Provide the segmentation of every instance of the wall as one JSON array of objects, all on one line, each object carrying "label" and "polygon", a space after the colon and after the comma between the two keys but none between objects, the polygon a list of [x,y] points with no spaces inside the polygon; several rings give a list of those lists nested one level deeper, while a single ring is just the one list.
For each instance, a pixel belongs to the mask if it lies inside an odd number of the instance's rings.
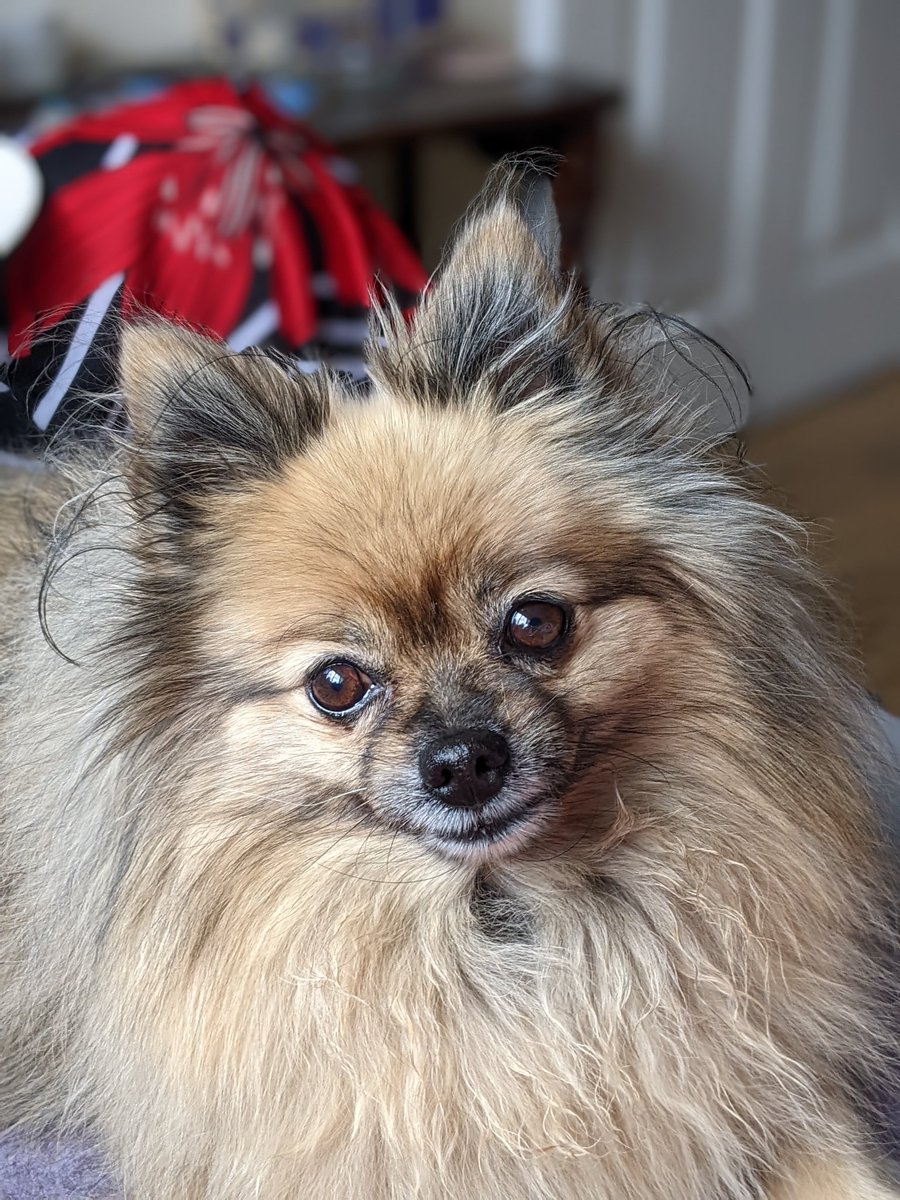
[{"label": "wall", "polygon": [[59,23],[78,54],[88,54],[91,59],[106,63],[141,63],[185,60],[194,57],[204,43],[213,0],[90,0],[0,0],[0,29],[5,20],[17,20],[23,15],[51,14]]}]

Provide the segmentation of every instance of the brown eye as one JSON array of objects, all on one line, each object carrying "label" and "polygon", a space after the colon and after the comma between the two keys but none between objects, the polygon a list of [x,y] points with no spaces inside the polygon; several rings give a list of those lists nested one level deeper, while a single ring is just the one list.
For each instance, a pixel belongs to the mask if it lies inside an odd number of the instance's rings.
[{"label": "brown eye", "polygon": [[568,631],[568,614],[560,605],[543,601],[530,601],[518,605],[508,615],[506,627],[506,641],[512,647],[520,651],[539,653],[554,649],[562,642]]},{"label": "brown eye", "polygon": [[334,715],[342,715],[357,707],[373,689],[373,682],[361,669],[349,662],[336,662],[321,668],[311,679],[308,686],[308,693],[313,703],[323,712]]}]

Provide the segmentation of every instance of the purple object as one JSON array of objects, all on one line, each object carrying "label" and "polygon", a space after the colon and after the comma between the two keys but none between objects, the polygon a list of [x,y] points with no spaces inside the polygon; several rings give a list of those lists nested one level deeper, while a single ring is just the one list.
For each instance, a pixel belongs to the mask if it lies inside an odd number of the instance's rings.
[{"label": "purple object", "polygon": [[87,1143],[73,1138],[46,1138],[37,1144],[14,1132],[0,1133],[0,1200],[120,1200],[121,1194],[110,1182],[103,1170],[98,1155]]},{"label": "purple object", "polygon": [[416,0],[415,5],[416,18],[418,23],[423,26],[435,24],[442,19],[444,6],[443,0]]}]

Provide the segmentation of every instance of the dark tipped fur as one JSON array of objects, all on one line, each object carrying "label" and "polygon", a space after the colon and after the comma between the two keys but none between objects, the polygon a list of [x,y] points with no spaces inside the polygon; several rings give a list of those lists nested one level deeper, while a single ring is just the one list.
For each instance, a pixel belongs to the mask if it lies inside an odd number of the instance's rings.
[{"label": "dark tipped fur", "polygon": [[122,330],[121,371],[131,428],[128,458],[137,494],[160,507],[177,526],[191,521],[209,492],[237,486],[255,478],[270,476],[303,450],[327,423],[330,393],[327,374],[304,374],[287,358],[266,350],[238,353],[162,322],[146,322]]}]

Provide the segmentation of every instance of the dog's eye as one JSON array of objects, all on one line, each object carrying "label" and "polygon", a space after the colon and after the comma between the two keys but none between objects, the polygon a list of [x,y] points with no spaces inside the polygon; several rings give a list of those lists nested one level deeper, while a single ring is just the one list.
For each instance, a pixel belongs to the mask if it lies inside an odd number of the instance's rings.
[{"label": "dog's eye", "polygon": [[540,654],[557,648],[563,641],[568,633],[569,619],[566,610],[559,605],[548,601],[528,601],[517,605],[508,615],[505,630],[505,641],[509,647],[518,651]]},{"label": "dog's eye", "polygon": [[344,715],[361,705],[366,698],[374,693],[373,680],[359,668],[350,662],[334,662],[320,669],[310,680],[308,686],[308,693],[314,705],[328,715]]}]

